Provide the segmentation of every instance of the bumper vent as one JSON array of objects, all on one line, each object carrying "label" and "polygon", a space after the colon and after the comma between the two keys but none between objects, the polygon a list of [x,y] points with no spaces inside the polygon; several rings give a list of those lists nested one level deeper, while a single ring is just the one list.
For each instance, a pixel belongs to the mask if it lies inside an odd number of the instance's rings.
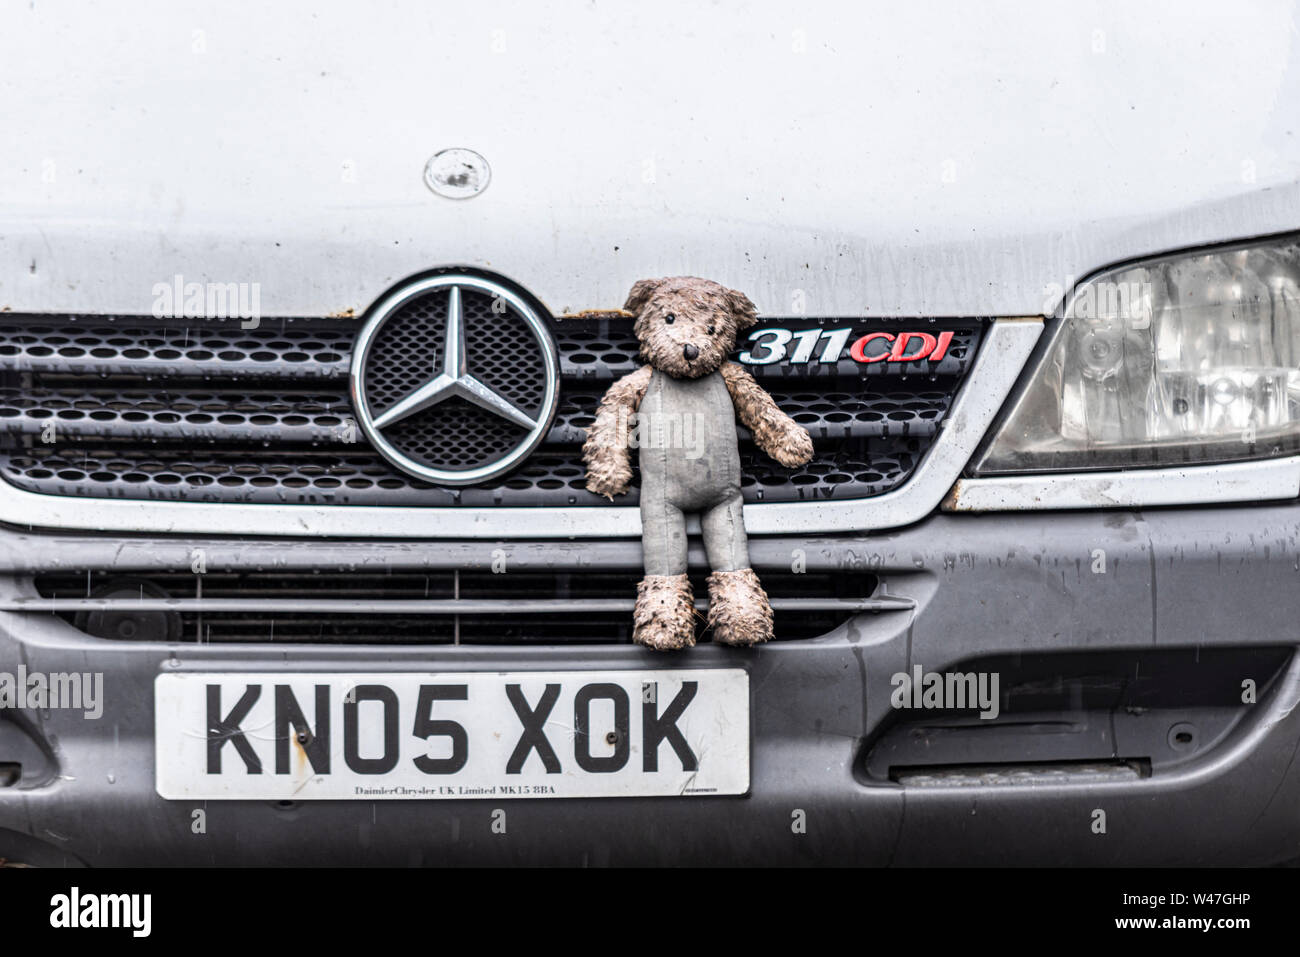
[{"label": "bumper vent", "polygon": [[[637,366],[637,346],[627,321],[592,318],[551,320],[562,374],[560,407],[546,440],[517,470],[483,484],[460,489],[435,486],[399,472],[368,445],[354,421],[347,390],[350,350],[360,319],[265,318],[257,329],[241,329],[239,320],[3,315],[0,323],[0,476],[24,490],[54,495],[149,500],[293,504],[468,506],[602,506],[606,501],[584,490],[580,446],[599,398],[609,383]],[[854,337],[870,331],[953,331],[951,345],[940,363],[806,363],[749,366],[782,407],[813,434],[817,457],[802,469],[784,469],[756,450],[741,432],[746,502],[772,502],[864,498],[890,491],[904,482],[929,447],[977,350],[982,325],[968,321],[805,319],[770,321],[786,328],[853,328]],[[468,462],[492,436],[466,422]],[[635,491],[618,504],[636,504]]]},{"label": "bumper vent", "polygon": [[1214,646],[1208,640],[1186,648],[1037,653],[977,658],[947,666],[941,676],[945,708],[918,707],[903,694],[904,708],[893,708],[864,748],[861,759],[862,780],[874,784],[893,782],[915,788],[1093,785],[1142,778],[1205,757],[1229,741],[1231,733],[1262,705],[1242,702],[1242,679],[1250,677],[1261,703],[1272,693],[1292,660],[1293,648]]},{"label": "bumper vent", "polygon": [[[148,572],[129,578],[101,573],[43,575],[35,580],[38,597],[6,600],[4,610],[56,613],[80,630],[108,639],[225,643],[612,644],[631,642],[631,608],[639,572],[602,572],[585,569],[559,573],[513,571],[503,576],[488,572],[440,571],[428,573],[343,571],[307,572],[212,572],[202,575]],[[812,638],[828,633],[858,614],[910,609],[914,603],[908,598],[872,595],[878,584],[874,576],[839,572],[797,574],[762,568],[759,572],[773,602],[777,640]],[[710,637],[700,613],[696,638],[705,643]],[[708,596],[702,575],[694,584],[696,596]]]}]

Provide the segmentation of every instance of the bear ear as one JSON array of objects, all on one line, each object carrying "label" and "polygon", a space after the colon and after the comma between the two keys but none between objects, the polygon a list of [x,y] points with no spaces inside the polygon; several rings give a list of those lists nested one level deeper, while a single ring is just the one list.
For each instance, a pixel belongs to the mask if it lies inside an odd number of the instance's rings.
[{"label": "bear ear", "polygon": [[645,279],[637,281],[631,289],[623,308],[627,311],[637,315],[654,293],[665,280],[661,279]]},{"label": "bear ear", "polygon": [[745,294],[736,290],[726,289],[724,296],[728,308],[735,318],[738,330],[745,330],[756,324],[757,320],[756,306]]}]

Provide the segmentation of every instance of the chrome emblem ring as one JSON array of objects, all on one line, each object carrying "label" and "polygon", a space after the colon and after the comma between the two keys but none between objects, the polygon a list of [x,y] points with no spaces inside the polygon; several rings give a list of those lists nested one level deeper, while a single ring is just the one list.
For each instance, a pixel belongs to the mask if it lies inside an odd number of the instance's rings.
[{"label": "chrome emblem ring", "polygon": [[407,474],[444,486],[466,486],[482,483],[510,471],[534,451],[549,432],[559,399],[559,366],[555,344],[542,316],[514,290],[491,280],[473,275],[440,275],[413,282],[394,291],[376,307],[355,341],[350,370],[350,391],[360,430],[384,458]]}]

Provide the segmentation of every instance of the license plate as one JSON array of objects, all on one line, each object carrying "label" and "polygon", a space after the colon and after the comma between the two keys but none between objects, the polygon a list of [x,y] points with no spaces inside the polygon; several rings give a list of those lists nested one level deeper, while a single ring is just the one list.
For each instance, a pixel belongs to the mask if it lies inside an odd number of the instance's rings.
[{"label": "license plate", "polygon": [[343,674],[205,673],[159,675],[155,683],[156,789],[166,799],[336,800],[553,798],[743,794],[748,790],[750,733],[748,675],[740,669],[482,673]]}]

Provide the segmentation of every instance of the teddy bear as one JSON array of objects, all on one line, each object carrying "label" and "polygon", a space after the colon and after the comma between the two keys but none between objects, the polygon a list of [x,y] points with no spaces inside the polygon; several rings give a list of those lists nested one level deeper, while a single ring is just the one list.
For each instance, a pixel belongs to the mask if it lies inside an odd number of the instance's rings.
[{"label": "teddy bear", "polygon": [[727,360],[738,333],[757,324],[756,307],[743,293],[697,277],[669,277],[635,282],[623,310],[635,318],[634,331],[644,365],[613,383],[603,396],[583,447],[587,490],[611,499],[628,491],[633,475],[630,456],[633,446],[638,451],[644,575],[637,588],[633,641],[655,650],[677,650],[695,644],[695,604],[687,572],[686,515],[698,513],[710,569],[708,623],[714,643],[746,647],[771,639],[774,619],[768,598],[750,564],[742,511],[741,476],[736,419],[751,431],[758,447],[784,467],[793,468],[809,462],[814,451],[809,433],[784,412],[743,366]]}]

